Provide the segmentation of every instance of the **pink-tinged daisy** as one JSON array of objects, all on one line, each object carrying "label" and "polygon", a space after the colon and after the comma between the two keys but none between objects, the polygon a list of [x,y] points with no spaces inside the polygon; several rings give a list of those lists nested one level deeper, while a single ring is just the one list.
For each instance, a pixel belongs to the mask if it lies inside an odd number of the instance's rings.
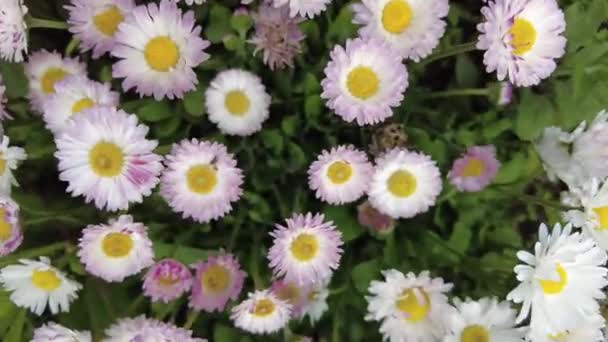
[{"label": "pink-tinged daisy", "polygon": [[80,40],[80,48],[82,52],[92,51],[92,57],[96,59],[100,57],[104,54],[111,51],[115,44],[115,35],[119,26],[131,12],[135,6],[135,0],[71,0],[71,5],[63,6],[69,13],[68,23],[70,32]]},{"label": "pink-tinged daisy", "polygon": [[332,204],[341,204],[353,202],[357,200],[366,193],[369,185],[369,181],[373,173],[373,165],[369,162],[365,153],[356,149],[351,145],[343,145],[332,148],[330,151],[325,150],[319,155],[316,161],[312,163],[308,171],[309,182],[309,186],[315,193],[317,198]]},{"label": "pink-tinged daisy", "polygon": [[160,192],[175,212],[182,213],[184,218],[190,217],[199,222],[203,223],[222,217],[232,210],[232,203],[238,200],[242,194],[243,174],[238,167],[233,155],[228,152],[226,147],[221,143],[194,140],[183,140],[180,144],[174,145],[171,153],[166,156],[165,162],[167,167],[161,178]]},{"label": "pink-tinged daisy", "polygon": [[565,52],[566,39],[563,35],[566,25],[563,13],[555,0],[496,0],[488,2],[481,12],[485,19],[477,28],[481,33],[478,39],[477,48],[484,50],[484,62],[487,72],[497,72],[498,79],[502,81],[506,78],[515,86],[531,86],[539,84],[541,80],[550,76],[556,68],[555,60],[561,57]]},{"label": "pink-tinged daisy", "polygon": [[312,18],[317,15],[324,11],[329,3],[331,3],[331,0],[271,0],[274,7],[280,7],[287,6],[289,9],[289,14],[292,18],[298,16]]},{"label": "pink-tinged daisy", "polygon": [[395,229],[396,222],[393,218],[388,215],[382,213],[376,209],[367,201],[357,207],[358,212],[358,216],[357,216],[359,224],[369,229],[371,232],[376,233],[381,235],[390,233]]},{"label": "pink-tinged daisy", "polygon": [[178,298],[182,295],[190,290],[192,285],[192,275],[187,266],[176,260],[172,259],[164,259],[153,265],[147,272],[144,278],[143,287],[144,294],[149,297],[155,302],[160,301],[167,303]]},{"label": "pink-tinged daisy", "polygon": [[399,56],[385,43],[375,40],[365,40],[359,38],[346,41],[346,48],[336,44],[330,55],[331,59],[325,69],[325,78],[321,83],[323,90],[321,97],[327,100],[327,106],[343,119],[348,122],[356,121],[359,126],[379,123],[393,115],[393,107],[397,107],[404,98],[404,93],[408,85],[408,73]]},{"label": "pink-tinged daisy", "polygon": [[396,148],[379,157],[376,162],[376,166],[369,192],[369,201],[377,210],[394,218],[408,218],[427,211],[435,202],[442,189],[441,174],[434,161],[427,155],[402,149]]},{"label": "pink-tinged daisy", "polygon": [[144,342],[161,341],[184,342],[206,342],[206,340],[192,337],[192,331],[177,327],[171,324],[162,322],[154,319],[149,319],[142,315],[134,318],[122,318],[105,330],[105,337],[102,342]]},{"label": "pink-tinged daisy", "polygon": [[141,203],[144,196],[149,196],[159,180],[158,176],[162,170],[161,157],[153,153],[158,141],[145,139],[149,128],[138,123],[137,117],[112,107],[93,107],[70,120],[61,134],[56,138],[57,150],[55,155],[59,161],[60,179],[69,183],[68,190],[74,196],[83,195],[87,203],[94,202],[97,208],[113,211],[127,209],[130,203]]},{"label": "pink-tinged daisy", "polygon": [[7,107],[8,100],[6,96],[6,85],[5,87],[1,74],[0,76],[0,122],[12,119],[12,117],[8,111],[6,105]]},{"label": "pink-tinged daisy", "polygon": [[161,0],[160,4],[153,3],[137,6],[119,27],[115,36],[116,40],[116,45],[111,53],[120,60],[113,65],[113,78],[125,78],[121,85],[126,92],[133,87],[141,97],[153,95],[157,101],[167,96],[169,99],[182,98],[184,93],[194,89],[198,80],[193,68],[208,59],[209,55],[203,51],[211,44],[201,38],[201,26],[195,26],[194,12],[188,11],[184,15],[174,2],[167,0]]},{"label": "pink-tinged daisy", "polygon": [[242,289],[246,273],[242,271],[238,260],[231,254],[211,256],[206,262],[200,262],[194,266],[196,269],[189,306],[197,310],[203,310],[209,312],[216,310],[223,311],[228,301],[237,299]]},{"label": "pink-tinged daisy", "polygon": [[232,309],[231,319],[236,327],[240,328],[248,332],[256,334],[264,334],[276,332],[285,326],[288,322],[291,316],[291,305],[286,301],[281,300],[269,290],[262,290],[247,294],[248,298]]},{"label": "pink-tinged daisy", "polygon": [[57,342],[92,342],[92,337],[90,331],[78,331],[70,329],[56,323],[50,322],[34,330],[34,334],[33,339],[29,342],[50,342],[48,341]]},{"label": "pink-tinged daisy", "polygon": [[43,112],[44,105],[44,101],[47,97],[55,92],[55,87],[56,83],[71,75],[82,75],[86,76],[86,65],[80,62],[75,58],[63,58],[58,52],[49,52],[45,50],[41,50],[31,54],[28,61],[25,65],[25,73],[29,81],[29,96],[33,109],[39,112]]},{"label": "pink-tinged daisy", "polygon": [[288,302],[292,306],[291,319],[300,318],[304,314],[304,310],[309,303],[309,296],[311,293],[311,287],[306,285],[304,286],[299,286],[292,282],[288,282],[284,280],[277,280],[272,283],[270,290],[281,300]]},{"label": "pink-tinged daisy", "polygon": [[21,244],[23,240],[23,232],[22,232],[19,214],[19,205],[11,199],[7,197],[0,195],[0,257],[8,255],[17,249]]},{"label": "pink-tinged daisy", "polygon": [[64,80],[55,83],[55,93],[51,94],[44,100],[43,113],[43,118],[47,127],[56,135],[61,133],[66,126],[67,121],[75,115],[96,106],[103,106],[116,107],[119,103],[119,94],[112,91],[108,82],[104,84],[90,80],[82,75],[67,76]]},{"label": "pink-tinged daisy", "polygon": [[360,3],[356,3],[352,7],[354,12],[353,23],[363,25],[359,30],[359,35],[364,38],[378,39],[385,42],[402,56],[416,62],[429,55],[438,44],[440,39],[444,35],[446,24],[444,20],[449,10],[448,0],[364,0]]},{"label": "pink-tinged daisy", "polygon": [[272,7],[264,3],[259,6],[257,13],[253,15],[255,22],[255,30],[254,35],[250,42],[255,45],[255,49],[254,54],[261,51],[264,63],[272,70],[288,67],[293,67],[293,61],[296,56],[301,53],[301,42],[305,37],[298,24],[303,21],[301,17],[290,18],[289,13],[289,9],[285,6],[278,8]]},{"label": "pink-tinged daisy", "polygon": [[339,267],[343,244],[342,235],[331,222],[324,222],[324,215],[309,213],[305,215],[296,214],[286,220],[287,226],[277,224],[275,230],[270,233],[274,240],[268,254],[268,258],[275,277],[284,277],[285,282],[295,282],[298,286],[320,284],[330,278],[334,271]]},{"label": "pink-tinged daisy", "polygon": [[138,273],[142,270],[154,264],[154,253],[152,247],[152,243],[147,234],[147,227],[141,223],[133,222],[133,218],[129,215],[122,215],[115,219],[110,219],[108,224],[90,225],[85,228],[79,241],[78,256],[88,272],[109,282],[121,282],[127,277]]},{"label": "pink-tinged daisy", "polygon": [[0,141],[0,194],[4,194],[7,195],[11,193],[12,186],[19,186],[12,172],[17,169],[19,163],[27,158],[27,154],[23,148],[14,146],[9,146],[10,140],[8,136],[3,136]]},{"label": "pink-tinged daisy", "polygon": [[3,2],[0,11],[0,57],[9,62],[22,62],[28,50],[27,31],[27,25],[24,18],[28,11],[28,9],[24,4],[23,0],[8,0]]},{"label": "pink-tinged daisy", "polygon": [[496,176],[501,163],[496,159],[495,148],[493,145],[486,145],[484,146],[474,146],[467,149],[466,153],[454,161],[452,168],[448,175],[450,181],[459,191],[476,192],[482,190],[490,184]]}]

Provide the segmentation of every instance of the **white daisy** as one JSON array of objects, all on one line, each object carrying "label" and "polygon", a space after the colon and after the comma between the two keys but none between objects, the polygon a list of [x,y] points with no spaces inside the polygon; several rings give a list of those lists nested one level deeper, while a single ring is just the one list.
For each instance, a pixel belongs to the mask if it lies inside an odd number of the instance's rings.
[{"label": "white daisy", "polygon": [[0,141],[0,194],[11,194],[11,186],[19,186],[12,172],[17,169],[18,163],[26,159],[27,155],[24,149],[20,147],[9,147],[10,139],[4,135]]},{"label": "white daisy", "polygon": [[572,141],[572,134],[563,131],[558,127],[551,126],[544,129],[540,137],[535,141],[534,145],[543,163],[543,166],[550,180],[555,181],[559,178],[571,187],[574,187],[580,184],[582,180],[586,179],[586,172],[579,163],[574,163],[569,151],[569,145]]},{"label": "white daisy", "polygon": [[262,129],[262,123],[269,117],[269,107],[271,102],[271,98],[266,91],[264,86],[258,76],[248,71],[237,69],[230,69],[219,73],[211,82],[205,94],[205,102],[210,121],[215,122],[223,133],[234,135],[247,136]]},{"label": "white daisy", "polygon": [[69,311],[70,303],[78,297],[77,293],[82,287],[80,284],[67,278],[64,273],[50,265],[50,259],[46,257],[40,257],[40,261],[24,259],[19,259],[20,265],[12,265],[4,267],[0,271],[0,282],[6,291],[11,292],[10,298],[16,306],[26,308],[38,315],[42,314],[48,304],[50,310],[52,314]]},{"label": "white daisy", "polygon": [[3,2],[0,11],[0,57],[9,62],[22,62],[28,50],[27,31],[27,26],[24,17],[27,13],[28,9],[24,4],[23,0],[8,0]]},{"label": "white daisy", "polygon": [[61,325],[51,322],[44,325],[36,329],[35,328],[33,339],[29,342],[91,342],[92,338],[91,333],[87,331],[80,331],[72,330]]},{"label": "white daisy", "polygon": [[236,327],[255,334],[263,334],[276,332],[282,328],[288,323],[291,313],[291,305],[286,301],[281,300],[269,290],[263,290],[247,294],[249,298],[232,308],[231,319]]},{"label": "white daisy", "polygon": [[578,327],[571,330],[553,334],[548,334],[533,330],[529,332],[527,341],[534,342],[605,342],[604,337],[605,320],[599,313],[591,318],[586,320],[583,324]]},{"label": "white daisy", "polygon": [[327,298],[329,295],[329,291],[327,287],[328,281],[326,281],[325,284],[321,284],[321,286],[313,287],[310,290],[308,294],[308,300],[306,304],[303,309],[302,317],[308,316],[312,326],[317,322],[328,309]]},{"label": "white daisy", "polygon": [[284,6],[288,6],[290,11],[290,16],[294,17],[298,16],[312,18],[319,14],[327,8],[327,5],[333,0],[269,0],[273,2],[273,6],[278,8]]},{"label": "white daisy", "polygon": [[608,250],[608,181],[601,184],[596,178],[592,178],[580,187],[571,188],[570,193],[563,195],[569,198],[568,204],[583,207],[580,209],[573,209],[563,213],[564,219],[576,227],[582,227],[587,234],[594,238],[599,247]]},{"label": "white daisy", "polygon": [[587,173],[587,177],[595,177],[601,179],[608,177],[608,151],[606,147],[608,146],[608,111],[600,111],[590,125],[584,121],[574,130],[570,137],[572,141],[572,159],[574,164],[580,164],[580,167]]}]

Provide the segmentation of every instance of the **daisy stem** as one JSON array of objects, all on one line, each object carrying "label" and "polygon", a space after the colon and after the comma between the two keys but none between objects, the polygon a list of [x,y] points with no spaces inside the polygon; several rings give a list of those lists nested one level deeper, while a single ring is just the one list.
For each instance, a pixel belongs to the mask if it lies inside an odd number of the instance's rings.
[{"label": "daisy stem", "polygon": [[65,50],[65,55],[68,56],[72,55],[72,54],[80,44],[80,40],[77,38],[73,37],[70,41]]},{"label": "daisy stem", "polygon": [[29,15],[25,17],[28,28],[39,28],[58,29],[65,30],[69,28],[67,22],[44,19],[35,18]]},{"label": "daisy stem", "polygon": [[190,330],[192,326],[198,317],[199,315],[199,311],[191,310],[188,315],[187,320],[183,327],[185,329],[186,329]]},{"label": "daisy stem", "polygon": [[562,205],[561,203],[553,201],[530,195],[524,194],[518,194],[517,197],[525,202],[555,209],[560,210],[567,210],[578,209],[578,208]]},{"label": "daisy stem", "polygon": [[66,249],[70,246],[70,242],[62,241],[56,243],[36,248],[26,250],[22,252],[13,254],[7,257],[1,259],[0,265],[10,264],[20,259],[24,259],[33,258],[39,256],[47,256],[52,254],[57,251]]},{"label": "daisy stem", "polygon": [[463,53],[476,50],[477,41],[460,44],[445,48],[432,54],[421,62],[422,65],[426,65],[435,61]]},{"label": "daisy stem", "polygon": [[442,98],[446,97],[469,96],[490,96],[490,90],[486,88],[471,88],[467,89],[456,89],[429,93],[423,97],[430,98]]}]

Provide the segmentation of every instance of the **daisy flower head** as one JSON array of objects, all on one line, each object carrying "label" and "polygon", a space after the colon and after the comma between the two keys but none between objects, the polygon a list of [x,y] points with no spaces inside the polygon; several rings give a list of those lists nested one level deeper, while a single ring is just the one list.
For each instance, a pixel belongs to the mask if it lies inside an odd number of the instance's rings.
[{"label": "daisy flower head", "polygon": [[314,287],[309,288],[307,295],[307,302],[303,309],[302,317],[306,316],[309,318],[311,325],[315,324],[319,321],[323,314],[327,311],[329,307],[327,303],[327,298],[329,295],[329,291],[327,287],[328,281],[324,283]]},{"label": "daisy flower head", "polygon": [[467,298],[464,302],[456,298],[454,301],[455,310],[448,320],[447,326],[448,334],[444,337],[443,342],[475,342],[479,341],[512,342],[521,342],[523,337],[524,330],[515,327],[516,312],[507,301],[500,302],[495,298],[482,298],[476,302]]},{"label": "daisy flower head", "polygon": [[347,40],[345,48],[337,44],[329,55],[331,59],[324,70],[325,76],[321,83],[323,90],[321,97],[327,100],[327,106],[345,121],[350,122],[356,121],[359,126],[379,123],[393,115],[393,107],[397,107],[404,98],[403,94],[408,86],[408,73],[399,56],[388,45],[377,40],[365,40],[359,38]]},{"label": "daisy flower head", "polygon": [[197,310],[203,310],[209,312],[216,310],[221,311],[225,308],[228,301],[237,299],[242,289],[246,273],[242,270],[239,262],[232,254],[225,254],[224,255],[210,256],[206,262],[200,262],[194,266],[196,269],[189,306]]},{"label": "daisy flower head", "polygon": [[232,203],[238,200],[242,194],[243,174],[234,157],[223,144],[192,139],[174,145],[172,151],[165,159],[166,169],[161,178],[160,193],[175,212],[181,213],[184,218],[192,217],[197,222],[205,223],[222,217],[232,210]]},{"label": "daisy flower head", "polygon": [[528,335],[526,341],[535,342],[604,342],[604,336],[605,320],[601,315],[597,314],[580,325],[576,328],[558,333],[554,334],[547,334],[540,331],[531,330]]},{"label": "daisy flower head", "polygon": [[76,292],[82,288],[80,284],[66,277],[64,273],[50,265],[50,259],[46,257],[40,257],[39,261],[24,259],[19,260],[20,264],[7,266],[0,270],[0,283],[6,291],[11,292],[10,299],[16,306],[28,309],[32,312],[40,316],[48,305],[52,314],[56,314],[59,312],[69,312],[70,305],[78,296]]},{"label": "daisy flower head", "polygon": [[3,81],[3,79],[1,75],[0,76],[0,122],[12,119],[12,117],[9,112],[8,112],[6,107],[8,102],[8,100],[6,96],[6,87]]},{"label": "daisy flower head", "polygon": [[86,77],[86,65],[79,62],[77,58],[62,57],[58,52],[49,52],[45,50],[40,50],[31,54],[28,61],[25,65],[25,73],[29,81],[29,96],[33,109],[42,113],[44,106],[44,101],[47,97],[55,92],[55,87],[56,83],[71,75],[82,75]]},{"label": "daisy flower head", "polygon": [[579,186],[582,180],[588,179],[587,173],[582,167],[580,163],[574,163],[571,155],[569,149],[572,139],[572,134],[563,131],[558,127],[551,126],[544,129],[540,137],[534,143],[535,148],[539,156],[543,163],[543,167],[551,181],[555,181],[560,179],[566,183],[571,188]]},{"label": "daisy flower head", "polygon": [[388,215],[382,213],[373,207],[369,202],[370,201],[366,201],[357,207],[358,215],[358,223],[367,228],[372,232],[382,235],[387,234],[393,231],[396,225],[396,221]]},{"label": "daisy flower head", "polygon": [[23,234],[20,221],[18,204],[6,196],[0,195],[0,257],[6,256],[16,250],[21,244],[23,240]]},{"label": "daisy flower head", "polygon": [[555,60],[561,57],[565,52],[566,39],[563,35],[566,25],[563,12],[559,8],[556,0],[494,0],[489,2],[480,10],[485,20],[477,26],[481,34],[478,39],[477,48],[485,51],[484,56],[484,62],[487,72],[497,72],[498,80],[506,79],[517,87],[526,87],[539,84],[541,80],[550,76],[556,68]]},{"label": "daisy flower head", "polygon": [[608,135],[608,111],[602,109],[588,126],[584,120],[571,134],[572,144],[572,155],[573,163],[578,164],[586,171],[588,177],[593,177],[601,179],[608,177],[608,153],[605,146],[608,146],[608,138],[605,136]]},{"label": "daisy flower head", "polygon": [[299,27],[299,24],[304,20],[300,17],[290,17],[288,7],[284,6],[277,8],[262,2],[258,8],[258,12],[253,15],[255,22],[255,30],[254,35],[250,42],[255,45],[255,53],[262,51],[263,61],[271,70],[282,69],[286,67],[293,67],[293,61],[296,55],[301,54],[301,43],[306,37]]},{"label": "daisy flower head", "polygon": [[333,148],[329,151],[325,150],[318,156],[316,161],[312,163],[308,171],[309,186],[315,193],[317,198],[322,200],[331,204],[343,204],[353,202],[362,197],[367,191],[371,177],[373,173],[373,165],[369,162],[365,153],[356,149],[351,145],[342,145]]},{"label": "daisy flower head", "polygon": [[60,342],[92,342],[92,337],[90,331],[76,331],[65,327],[56,323],[51,322],[44,325],[36,329],[35,328],[33,339],[29,342],[47,342],[51,341]]},{"label": "daisy flower head", "polygon": [[182,295],[190,290],[192,285],[192,275],[187,266],[176,260],[172,259],[163,259],[152,266],[147,272],[144,278],[143,287],[143,294],[151,298],[154,303],[160,301],[167,303],[178,298]]},{"label": "daisy flower head", "polygon": [[273,244],[268,253],[268,258],[275,277],[284,277],[285,281],[294,283],[299,286],[320,284],[329,279],[335,270],[339,267],[341,258],[343,241],[341,233],[331,221],[325,221],[324,214],[317,214],[307,213],[306,215],[296,214],[286,220],[286,226],[277,224],[275,230],[270,233],[273,239]]},{"label": "daisy flower head", "polygon": [[64,6],[69,15],[68,23],[70,27],[69,31],[80,40],[80,50],[83,52],[92,51],[92,56],[95,60],[104,54],[111,51],[115,45],[115,36],[119,26],[131,12],[135,6],[135,0],[71,0],[71,5]]},{"label": "daisy flower head", "polygon": [[167,0],[161,0],[160,4],[152,3],[135,7],[119,27],[115,35],[116,44],[110,53],[120,60],[113,65],[113,78],[124,78],[122,86],[125,91],[134,88],[141,97],[153,95],[156,100],[160,100],[165,97],[170,99],[182,98],[184,93],[194,89],[198,80],[193,68],[208,59],[209,55],[203,51],[211,44],[201,38],[201,26],[195,26],[194,12],[190,11],[183,14],[174,1]]},{"label": "daisy flower head", "polygon": [[594,241],[579,232],[573,233],[570,223],[563,228],[557,223],[550,234],[543,223],[539,230],[539,241],[535,243],[534,254],[524,251],[517,252],[517,257],[524,263],[517,265],[514,269],[520,284],[508,294],[507,299],[523,305],[516,322],[520,322],[530,315],[530,328],[540,333],[552,335],[578,328],[599,311],[598,300],[606,297],[602,290],[608,283],[608,269],[603,267],[608,259],[606,252],[597,246]]},{"label": "daisy flower head", "polygon": [[271,0],[274,7],[280,7],[287,6],[289,9],[289,15],[292,17],[300,16],[301,17],[307,17],[311,19],[315,16],[326,10],[328,4],[330,4],[332,0]]},{"label": "daisy flower head", "polygon": [[270,290],[281,300],[288,302],[292,306],[291,318],[294,319],[303,316],[305,307],[308,305],[310,289],[310,286],[299,286],[293,282],[289,282],[282,280],[275,280],[272,284]]},{"label": "daisy flower head", "polygon": [[430,54],[438,44],[440,39],[444,35],[446,24],[444,20],[449,10],[448,0],[362,0],[361,4],[357,3],[352,6],[354,12],[353,23],[363,26],[359,29],[359,35],[364,38],[371,38],[384,41],[404,58],[410,59],[416,62]]},{"label": "daisy flower head", "polygon": [[4,135],[0,141],[0,194],[4,194],[7,195],[11,193],[11,186],[19,186],[12,172],[17,169],[18,163],[26,159],[27,155],[24,149],[20,147],[9,146],[10,138]]},{"label": "daisy flower head", "polygon": [[55,135],[60,134],[67,125],[67,121],[74,116],[86,110],[96,106],[101,106],[116,107],[119,103],[119,94],[112,91],[108,82],[104,84],[90,80],[82,75],[74,75],[67,77],[61,81],[57,82],[55,86],[55,92],[47,97],[43,102],[43,118],[47,126]]},{"label": "daisy flower head", "polygon": [[206,342],[206,340],[192,337],[192,331],[182,328],[177,327],[171,324],[148,318],[142,315],[134,318],[122,318],[105,330],[105,337],[102,342],[140,342],[163,341],[196,342]]},{"label": "daisy flower head", "polygon": [[28,50],[27,31],[27,25],[24,18],[28,11],[28,9],[24,4],[23,0],[8,0],[3,3],[0,12],[0,57],[4,60],[10,62],[22,62]]},{"label": "daisy flower head", "polygon": [[248,294],[248,298],[236,306],[232,308],[231,318],[235,326],[248,332],[256,334],[266,334],[276,332],[285,326],[290,319],[292,307],[288,302],[280,299],[270,290],[260,290]]},{"label": "daisy flower head", "polygon": [[479,191],[488,186],[496,176],[500,165],[500,163],[496,158],[495,146],[491,145],[474,146],[467,149],[466,153],[454,161],[452,168],[448,175],[450,181],[459,191],[475,192]]},{"label": "daisy flower head", "polygon": [[222,132],[231,135],[247,136],[261,130],[263,122],[268,119],[271,100],[260,78],[249,71],[237,69],[231,69],[220,72],[211,82],[205,93],[205,103],[210,121],[216,124]]},{"label": "daisy flower head", "polygon": [[383,335],[385,340],[396,341],[435,341],[445,334],[444,323],[453,310],[447,302],[446,293],[451,290],[453,284],[445,283],[442,278],[431,278],[429,271],[424,271],[417,275],[411,272],[405,275],[395,269],[382,271],[385,281],[371,281],[369,289],[371,296],[366,297],[368,304],[368,313],[365,320],[381,321],[380,331]]},{"label": "daisy flower head", "polygon": [[102,107],[98,106],[87,110],[69,120],[61,134],[56,137],[57,151],[55,155],[59,162],[60,179],[69,183],[67,190],[74,196],[84,196],[86,202],[94,202],[97,208],[112,211],[127,209],[130,203],[141,203],[144,196],[149,196],[159,180],[158,176],[162,170],[161,157],[153,153],[157,145],[157,140],[147,140],[148,127],[138,123],[137,117],[112,107]]},{"label": "daisy flower head", "polygon": [[569,193],[564,195],[571,198],[568,204],[579,207],[581,209],[571,209],[561,214],[566,221],[571,223],[574,227],[582,227],[585,233],[593,238],[598,246],[608,251],[608,182],[600,183],[597,178],[592,178],[580,187],[571,188]]},{"label": "daisy flower head", "polygon": [[88,272],[109,282],[122,282],[126,277],[133,275],[154,264],[154,253],[152,247],[152,242],[147,235],[147,227],[141,223],[133,222],[133,218],[129,215],[122,215],[115,219],[110,219],[108,224],[90,225],[85,228],[79,241],[78,256]]},{"label": "daisy flower head", "polygon": [[376,160],[376,166],[368,194],[370,203],[381,212],[395,218],[409,218],[426,211],[434,204],[442,188],[441,174],[434,161],[428,155],[397,148],[389,151]]}]

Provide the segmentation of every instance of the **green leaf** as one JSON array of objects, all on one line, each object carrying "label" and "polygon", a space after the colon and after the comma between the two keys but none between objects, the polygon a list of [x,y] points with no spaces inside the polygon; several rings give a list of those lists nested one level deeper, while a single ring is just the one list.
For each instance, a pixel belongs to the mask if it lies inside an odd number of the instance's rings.
[{"label": "green leaf", "polygon": [[161,138],[166,138],[170,137],[177,132],[182,122],[179,116],[174,116],[166,120],[156,124],[153,126],[153,130],[156,137]]},{"label": "green leaf", "polygon": [[317,122],[322,112],[323,104],[321,97],[318,95],[311,95],[307,96],[305,100],[304,111],[307,119],[312,121]]},{"label": "green leaf", "polygon": [[291,137],[296,135],[297,134],[301,124],[299,117],[296,115],[287,115],[289,116],[285,116],[281,122],[281,128],[282,130],[286,135]]},{"label": "green leaf", "polygon": [[13,320],[11,325],[7,333],[4,337],[4,342],[21,342],[25,340],[23,335],[23,331],[26,319],[26,309],[19,309],[16,316]]},{"label": "green leaf", "polygon": [[357,290],[361,293],[367,293],[368,291],[369,283],[373,280],[378,278],[380,274],[381,266],[378,261],[379,260],[374,259],[374,260],[367,261],[360,263],[353,267],[351,274],[351,277]]},{"label": "green leaf", "polygon": [[186,93],[183,99],[184,108],[187,113],[193,116],[200,117],[205,113],[205,97],[202,89],[199,88],[195,90]]},{"label": "green leaf", "polygon": [[231,327],[221,324],[216,324],[214,327],[213,336],[213,340],[219,342],[230,342],[239,341],[241,334],[239,331]]},{"label": "green leaf", "polygon": [[307,160],[306,155],[300,146],[294,143],[289,142],[287,146],[288,155],[288,159],[287,168],[290,171],[294,171],[299,170],[306,166]]},{"label": "green leaf", "polygon": [[320,94],[321,90],[321,86],[319,81],[314,74],[310,72],[306,74],[304,81],[304,91],[306,95]]},{"label": "green leaf", "polygon": [[253,23],[253,19],[248,15],[233,15],[230,19],[230,24],[233,29],[237,32],[238,32],[241,37],[245,37],[247,33],[248,30],[252,27]]},{"label": "green leaf", "polygon": [[155,258],[159,260],[165,258],[173,258],[182,262],[187,265],[195,263],[199,261],[206,260],[209,255],[213,253],[212,251],[186,246],[179,244],[170,244],[164,243],[160,241],[155,241],[153,246],[154,248]]},{"label": "green leaf", "polygon": [[6,94],[9,99],[22,97],[26,97],[29,91],[28,92],[29,83],[24,71],[23,64],[16,64],[1,62],[0,65],[0,73],[3,77],[3,81],[6,87]]},{"label": "green leaf", "polygon": [[358,222],[356,218],[356,214],[352,213],[347,206],[331,206],[327,205],[323,211],[327,220],[331,220],[337,226],[339,231],[342,233],[342,237],[345,242],[348,242],[356,238],[366,231]]},{"label": "green leaf", "polygon": [[456,81],[459,86],[465,88],[470,88],[476,86],[478,82],[480,76],[478,67],[472,61],[470,56],[466,54],[462,54],[457,56],[456,62],[456,66],[455,70],[456,76]]},{"label": "green leaf", "polygon": [[10,295],[9,292],[0,289],[0,336],[4,336],[8,329],[11,327],[16,314],[19,309],[16,307],[10,299]]},{"label": "green leaf", "polygon": [[213,43],[217,43],[221,42],[226,34],[230,33],[231,28],[230,19],[232,15],[231,11],[227,7],[217,4],[213,4],[210,11],[209,19],[209,23],[205,31],[204,31],[208,40]]},{"label": "green leaf", "polygon": [[274,129],[266,129],[261,132],[261,136],[265,147],[270,149],[274,155],[279,155],[283,151],[284,145],[284,140],[282,136],[278,130]]},{"label": "green leaf", "polygon": [[552,104],[549,101],[547,97],[534,95],[529,91],[524,91],[515,120],[515,132],[519,137],[520,139],[530,141],[537,137],[545,127],[550,126],[554,124],[554,112]]},{"label": "green leaf", "polygon": [[148,122],[158,122],[168,118],[174,113],[170,105],[167,101],[158,101],[150,100],[140,108],[137,112],[138,117],[142,120]]}]

